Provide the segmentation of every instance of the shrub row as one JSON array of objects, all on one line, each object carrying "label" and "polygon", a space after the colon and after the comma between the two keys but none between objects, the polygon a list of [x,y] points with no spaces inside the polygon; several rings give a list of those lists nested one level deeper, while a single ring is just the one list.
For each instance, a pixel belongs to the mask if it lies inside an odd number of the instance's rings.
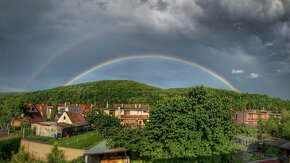
[{"label": "shrub row", "polygon": [[13,153],[17,153],[20,147],[20,143],[21,139],[22,138],[15,136],[12,137],[0,138],[0,160],[9,160],[11,157]]}]

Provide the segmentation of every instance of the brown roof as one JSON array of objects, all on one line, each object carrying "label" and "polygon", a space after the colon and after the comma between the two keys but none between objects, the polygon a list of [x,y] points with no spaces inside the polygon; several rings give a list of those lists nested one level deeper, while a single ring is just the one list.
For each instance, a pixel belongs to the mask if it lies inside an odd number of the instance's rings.
[{"label": "brown roof", "polygon": [[72,127],[74,126],[66,123],[61,122],[63,123],[58,123],[57,125],[62,128],[67,128]]},{"label": "brown roof", "polygon": [[82,113],[74,112],[66,112],[66,113],[71,121],[73,125],[74,123],[74,125],[77,124],[86,122],[86,119],[80,114]]},{"label": "brown roof", "polygon": [[41,114],[38,112],[26,112],[25,114],[24,112],[24,117],[28,118],[31,122],[41,122],[43,120]]}]

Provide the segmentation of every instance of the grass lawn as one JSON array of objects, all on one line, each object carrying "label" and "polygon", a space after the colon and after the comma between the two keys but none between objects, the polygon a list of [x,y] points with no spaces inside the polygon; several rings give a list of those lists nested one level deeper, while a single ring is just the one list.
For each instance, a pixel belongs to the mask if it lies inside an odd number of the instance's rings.
[{"label": "grass lawn", "polygon": [[[81,149],[89,147],[98,143],[102,141],[103,139],[103,138],[99,132],[95,130],[96,131],[92,131],[84,133],[79,135],[73,136],[69,138],[62,138],[58,140],[57,141],[59,145],[59,146],[71,148]],[[53,140],[48,143],[50,144],[54,144],[55,140]]]},{"label": "grass lawn", "polygon": [[26,138],[24,139],[31,141],[42,143],[45,143],[46,144],[50,142],[51,141],[53,141],[53,138],[49,137],[34,135],[29,135],[24,137]]}]

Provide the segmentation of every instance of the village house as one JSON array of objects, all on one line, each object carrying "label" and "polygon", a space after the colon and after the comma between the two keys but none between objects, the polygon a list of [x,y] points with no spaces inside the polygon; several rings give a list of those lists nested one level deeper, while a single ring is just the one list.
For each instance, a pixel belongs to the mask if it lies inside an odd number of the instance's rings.
[{"label": "village house", "polygon": [[57,122],[57,124],[59,128],[59,134],[62,136],[67,136],[75,134],[79,132],[82,132],[90,129],[91,126],[82,115],[81,113],[77,112],[69,112],[65,111],[62,115]]},{"label": "village house", "polygon": [[65,111],[60,117],[57,122],[32,122],[31,124],[31,128],[36,130],[36,135],[42,136],[53,137],[56,135],[56,137],[64,137],[72,135],[81,132],[86,131],[90,128],[90,124],[86,122],[85,118],[80,114],[82,113],[74,112],[67,112]]},{"label": "village house", "polygon": [[235,115],[235,120],[238,124],[249,125],[253,126],[257,125],[259,120],[266,120],[271,117],[274,117],[281,118],[281,114],[279,113],[273,112],[262,110],[244,110],[242,111],[237,111]]},{"label": "village house", "polygon": [[43,121],[41,114],[38,109],[34,108],[30,108],[30,110],[27,110],[22,113],[20,117],[13,120],[12,122],[12,126],[16,127],[20,127],[23,121],[29,121],[30,123],[35,122],[39,122]]},{"label": "village house", "polygon": [[130,127],[134,126],[138,127],[142,127],[144,126],[144,122],[149,120],[149,112],[148,114],[149,109],[149,105],[139,104],[113,104],[111,108],[110,109],[107,103],[107,107],[103,111],[109,115],[114,116],[120,119],[121,120],[121,124],[126,127]]}]

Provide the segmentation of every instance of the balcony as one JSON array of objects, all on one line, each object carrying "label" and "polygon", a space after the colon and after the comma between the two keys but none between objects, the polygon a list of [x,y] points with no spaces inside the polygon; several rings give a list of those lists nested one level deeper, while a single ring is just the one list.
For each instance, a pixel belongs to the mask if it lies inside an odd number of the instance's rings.
[{"label": "balcony", "polygon": [[145,120],[149,118],[149,116],[147,115],[121,115],[121,119],[145,119]]}]

